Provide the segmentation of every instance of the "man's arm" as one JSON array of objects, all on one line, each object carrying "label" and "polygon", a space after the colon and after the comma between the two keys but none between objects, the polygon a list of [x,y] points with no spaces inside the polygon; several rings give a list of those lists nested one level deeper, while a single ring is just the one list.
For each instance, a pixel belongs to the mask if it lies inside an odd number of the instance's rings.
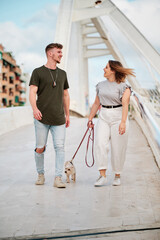
[{"label": "man's arm", "polygon": [[64,109],[66,118],[66,128],[69,127],[70,123],[69,114],[70,98],[69,94],[68,89],[65,89],[64,92],[63,101],[64,105]]},{"label": "man's arm", "polygon": [[38,108],[37,109],[36,100],[36,96],[38,88],[38,87],[34,85],[30,85],[30,89],[29,96],[30,103],[32,107],[33,113],[35,119],[40,120],[42,119],[42,115]]}]

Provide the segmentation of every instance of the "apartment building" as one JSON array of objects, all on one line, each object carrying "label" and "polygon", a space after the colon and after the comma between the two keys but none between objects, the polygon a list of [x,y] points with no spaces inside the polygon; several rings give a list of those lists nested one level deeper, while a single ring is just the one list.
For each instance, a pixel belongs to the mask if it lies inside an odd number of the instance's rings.
[{"label": "apartment building", "polygon": [[10,52],[6,52],[4,49],[3,45],[0,44],[0,108],[8,107],[13,106],[19,106],[24,105],[26,101],[25,94],[26,91],[25,82],[24,78],[22,76],[21,78],[22,74],[20,67],[17,65],[15,60]]}]

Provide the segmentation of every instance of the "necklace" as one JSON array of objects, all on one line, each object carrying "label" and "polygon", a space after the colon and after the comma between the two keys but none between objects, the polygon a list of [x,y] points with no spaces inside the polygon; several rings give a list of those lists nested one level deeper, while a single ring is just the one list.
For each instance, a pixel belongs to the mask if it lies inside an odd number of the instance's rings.
[{"label": "necklace", "polygon": [[50,69],[48,68],[49,71],[53,82],[52,87],[55,88],[56,86],[56,84],[58,76],[58,68],[56,68],[56,76],[54,80],[53,74],[52,74]]}]

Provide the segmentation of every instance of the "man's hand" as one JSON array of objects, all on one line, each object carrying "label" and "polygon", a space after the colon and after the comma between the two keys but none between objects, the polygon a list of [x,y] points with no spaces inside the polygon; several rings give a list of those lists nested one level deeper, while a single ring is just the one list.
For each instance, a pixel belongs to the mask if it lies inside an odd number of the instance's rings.
[{"label": "man's hand", "polygon": [[70,121],[69,116],[66,116],[66,121],[65,125],[66,123],[66,127],[67,129],[70,125]]},{"label": "man's hand", "polygon": [[33,114],[35,119],[40,120],[42,119],[42,114],[37,107],[34,111],[33,109]]}]

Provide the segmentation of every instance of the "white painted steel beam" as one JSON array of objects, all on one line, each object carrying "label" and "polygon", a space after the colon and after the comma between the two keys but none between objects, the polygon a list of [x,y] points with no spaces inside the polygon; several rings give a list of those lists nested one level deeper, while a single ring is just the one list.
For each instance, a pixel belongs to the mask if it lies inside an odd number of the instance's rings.
[{"label": "white painted steel beam", "polygon": [[[120,51],[117,47],[113,40],[110,36],[107,29],[106,28],[103,21],[102,21],[100,17],[98,18],[92,18],[92,21],[97,29],[98,29],[100,35],[107,47],[110,51],[112,56],[114,57],[114,59],[118,60],[122,63],[124,67],[128,67]],[[128,76],[128,80],[132,87],[132,88],[138,92],[139,92],[139,88],[140,86],[136,78],[132,77],[133,76]]]},{"label": "white painted steel beam", "polygon": [[114,5],[109,7],[105,8],[90,8],[84,9],[78,10],[80,9],[74,9],[72,17],[72,21],[79,21],[89,18],[97,17],[107,15],[114,11],[115,9]]},{"label": "white painted steel beam", "polygon": [[[74,7],[79,9],[84,8],[95,7],[96,6],[95,2],[97,1],[95,0],[75,0],[75,4]],[[106,1],[104,0],[101,1],[102,3]]]},{"label": "white painted steel beam", "polygon": [[81,25],[86,25],[92,23],[91,19],[85,19],[87,20],[82,20],[81,23]]},{"label": "white painted steel beam", "polygon": [[87,58],[91,58],[100,56],[111,55],[111,52],[107,49],[89,49],[84,52],[84,57]]},{"label": "white painted steel beam", "polygon": [[[114,42],[105,26],[102,16],[107,15],[113,21],[129,40],[137,50],[143,54],[143,55],[160,74],[160,56],[145,38],[127,18],[110,0],[103,0],[102,4],[96,5],[94,0],[61,0],[59,14],[57,24],[55,41],[64,44],[63,53],[63,59],[61,65],[67,72],[70,83],[71,99],[71,104],[74,109],[72,109],[84,115],[87,113],[88,85],[88,58],[106,55],[112,55],[113,58],[121,61],[124,66],[128,67],[119,49]],[[128,80],[134,89],[139,93],[139,84],[134,77],[128,77]],[[103,43],[106,45],[106,49],[93,49],[87,48],[90,46]],[[99,37],[96,37],[98,33]]]},{"label": "white painted steel beam", "polygon": [[85,37],[83,43],[84,46],[91,45],[99,44],[104,43],[104,40],[100,37]]},{"label": "white painted steel beam", "polygon": [[83,27],[82,25],[82,34],[88,34],[97,33],[97,29],[96,28],[92,26],[88,26],[84,25]]},{"label": "white painted steel beam", "polygon": [[148,61],[156,71],[160,74],[160,55],[153,47],[143,35],[131,22],[113,3],[109,0],[106,0],[103,5],[102,7],[108,7],[108,4],[114,8],[114,11],[110,12],[109,15],[110,17],[113,21],[129,40],[135,47],[135,48],[139,50],[139,51]]},{"label": "white painted steel beam", "polygon": [[57,42],[63,44],[63,58],[62,58],[60,66],[64,69],[68,68],[67,67],[68,56],[68,52],[70,41],[70,36],[72,21],[73,3],[74,0],[61,0],[60,4],[58,17],[56,27],[55,37],[54,42]]}]

